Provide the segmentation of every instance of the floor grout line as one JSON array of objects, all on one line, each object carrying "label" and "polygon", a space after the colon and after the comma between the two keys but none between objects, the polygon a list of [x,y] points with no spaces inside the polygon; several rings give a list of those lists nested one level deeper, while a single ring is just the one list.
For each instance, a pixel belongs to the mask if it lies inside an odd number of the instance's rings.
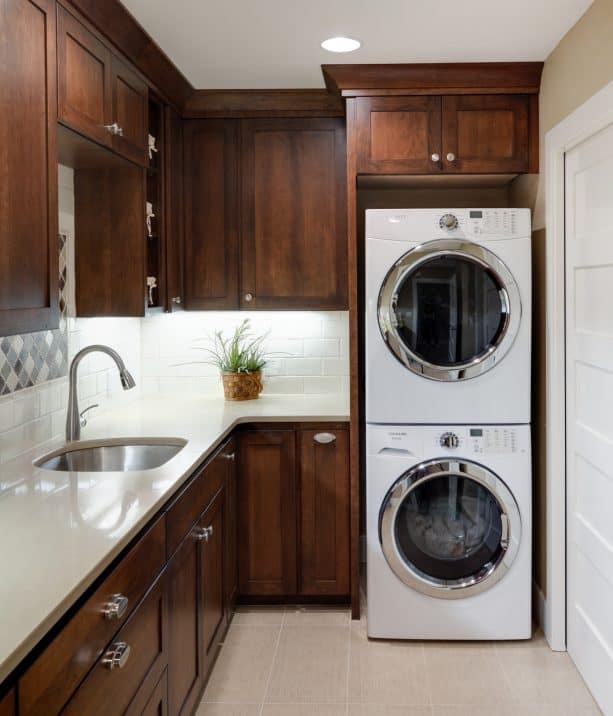
[{"label": "floor grout line", "polygon": [[262,716],[266,702],[266,698],[268,694],[276,660],[280,642],[285,623],[287,611],[287,608],[284,608],[278,635],[277,638],[274,649],[268,676],[266,681],[266,685],[264,690],[263,699],[258,714]]}]

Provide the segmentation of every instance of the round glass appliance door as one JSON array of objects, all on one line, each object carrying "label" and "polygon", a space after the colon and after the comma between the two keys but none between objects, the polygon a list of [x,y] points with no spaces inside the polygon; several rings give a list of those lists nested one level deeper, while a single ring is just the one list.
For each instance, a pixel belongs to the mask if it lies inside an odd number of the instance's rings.
[{"label": "round glass appliance door", "polygon": [[492,472],[477,464],[467,461],[432,460],[421,464],[404,474],[394,485],[385,497],[380,516],[380,540],[386,560],[398,577],[408,585],[423,593],[440,598],[459,598],[488,589],[505,574],[516,556],[521,536],[521,519],[515,499],[503,481]]},{"label": "round glass appliance door", "polygon": [[443,381],[456,381],[474,377],[492,368],[509,350],[518,331],[521,314],[521,303],[517,286],[510,272],[502,261],[486,248],[463,240],[436,240],[421,245],[408,252],[396,262],[385,278],[379,295],[378,318],[382,335],[392,353],[410,370],[431,379]]}]

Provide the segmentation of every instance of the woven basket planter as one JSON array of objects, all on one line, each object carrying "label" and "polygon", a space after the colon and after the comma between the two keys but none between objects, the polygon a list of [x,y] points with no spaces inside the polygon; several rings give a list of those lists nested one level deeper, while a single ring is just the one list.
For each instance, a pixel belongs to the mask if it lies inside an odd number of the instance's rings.
[{"label": "woven basket planter", "polygon": [[239,401],[257,399],[263,387],[261,370],[254,372],[241,372],[237,373],[229,372],[221,372],[225,399],[232,401]]}]

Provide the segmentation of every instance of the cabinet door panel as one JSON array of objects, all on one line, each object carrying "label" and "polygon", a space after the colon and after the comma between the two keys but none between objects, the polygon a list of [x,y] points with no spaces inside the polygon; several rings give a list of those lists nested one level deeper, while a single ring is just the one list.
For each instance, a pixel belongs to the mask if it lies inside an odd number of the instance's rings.
[{"label": "cabinet door panel", "polygon": [[75,223],[76,307],[78,316],[143,316],[145,306],[145,170],[128,162],[123,162],[126,168],[108,169],[75,169]]},{"label": "cabinet door panel", "polygon": [[[441,134],[441,98],[434,96],[419,96],[417,97],[392,97],[358,98],[357,103],[357,119],[358,146],[357,171],[365,173],[435,173],[440,171]],[[439,160],[432,159],[435,154],[439,154]]]},{"label": "cabinet door panel", "polygon": [[168,716],[167,678],[166,672],[164,672],[154,689],[143,709],[139,712],[132,712],[131,708],[125,716]]},{"label": "cabinet door panel", "polygon": [[295,437],[293,431],[265,430],[241,433],[239,443],[238,508],[239,512],[238,531],[241,536],[239,551],[239,590],[242,595],[290,595],[296,593],[296,512]]},{"label": "cabinet door panel", "polygon": [[225,544],[225,488],[222,488],[204,514],[199,523],[200,528],[207,531],[207,538],[201,542],[201,576],[200,580],[202,620],[202,651],[204,656],[205,672],[210,669],[219,648],[219,633],[225,627],[224,592],[224,557],[223,552]]},{"label": "cabinet door panel", "polygon": [[301,551],[301,593],[312,595],[348,595],[350,590],[350,518],[349,449],[348,430],[333,430],[327,431],[325,427],[320,430],[300,430]]},{"label": "cabinet door panel", "polygon": [[178,113],[170,107],[166,106],[164,110],[164,127],[165,145],[164,174],[165,225],[166,239],[166,311],[174,311],[183,302],[183,140],[182,120]]},{"label": "cabinet door panel", "polygon": [[69,13],[62,7],[58,5],[58,104],[60,120],[98,142],[108,146],[112,145],[112,136],[104,126],[112,123],[111,63],[111,55],[108,49]]},{"label": "cabinet door panel", "polygon": [[238,127],[235,120],[193,120],[185,123],[184,130],[185,243],[185,308],[190,309],[229,309],[238,308]]},{"label": "cabinet door panel", "polygon": [[345,308],[347,304],[347,250],[345,184],[345,133],[342,121],[331,119],[280,119],[276,120],[250,120],[243,123],[242,144],[242,223],[241,307],[246,308]]},{"label": "cabinet door panel", "polygon": [[224,552],[225,560],[225,591],[226,617],[229,623],[238,592],[237,532],[237,499],[236,440],[232,439],[222,453],[222,457],[226,462],[227,469],[226,484],[226,543]]},{"label": "cabinet door panel", "polygon": [[[446,172],[468,173],[473,172],[504,173],[528,171],[529,155],[529,97],[522,95],[460,95],[443,97],[443,159]],[[449,152],[456,156],[452,161],[447,158]]]},{"label": "cabinet door panel", "polygon": [[12,689],[0,699],[0,716],[15,716],[16,712],[15,705],[15,693],[14,689]]},{"label": "cabinet door panel", "polygon": [[55,72],[56,59],[55,4],[49,0],[3,0],[0,6],[0,232],[2,248],[0,252],[0,335],[4,336],[22,332],[56,328],[59,320],[58,305],[57,180],[56,138],[57,104]]},{"label": "cabinet door panel", "polygon": [[112,64],[113,122],[117,123],[121,129],[121,134],[113,135],[113,148],[119,153],[131,160],[144,166],[148,165],[148,123],[147,118],[148,106],[147,102],[148,94],[148,87],[138,76],[115,57],[113,57]]},{"label": "cabinet door panel", "polygon": [[200,617],[199,606],[199,579],[200,551],[196,538],[188,535],[168,565],[169,599],[169,623],[168,674],[169,708],[171,714],[191,714],[201,689],[203,678],[203,660],[199,646]]}]

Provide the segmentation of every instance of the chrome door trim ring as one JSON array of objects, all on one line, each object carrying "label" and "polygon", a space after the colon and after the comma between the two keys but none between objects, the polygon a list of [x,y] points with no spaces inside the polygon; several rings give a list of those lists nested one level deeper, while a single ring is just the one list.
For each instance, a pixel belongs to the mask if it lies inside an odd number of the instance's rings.
[{"label": "chrome door trim ring", "polygon": [[[440,458],[421,463],[411,468],[398,478],[384,498],[379,515],[379,540],[387,563],[399,579],[408,586],[428,596],[445,599],[460,599],[486,591],[499,581],[509,570],[518,553],[521,537],[521,515],[515,498],[505,483],[495,473],[479,464],[468,460]],[[395,537],[395,526],[397,513],[405,499],[416,487],[430,480],[451,475],[465,477],[479,483],[493,495],[500,509],[503,523],[503,533],[501,537],[501,550],[495,562],[489,562],[476,574],[468,578],[445,580],[428,575],[403,559],[398,550]]]},{"label": "chrome door trim ring", "polygon": [[[520,294],[515,280],[503,261],[491,251],[481,245],[459,239],[437,239],[422,244],[410,250],[397,260],[385,276],[379,293],[377,310],[378,322],[382,337],[388,348],[397,359],[412,372],[432,380],[450,382],[470,379],[482,374],[494,367],[509,351],[519,331],[522,309]],[[506,319],[497,342],[480,355],[465,363],[452,366],[439,366],[429,362],[414,352],[404,343],[397,330],[394,306],[394,298],[398,288],[407,276],[422,264],[439,256],[456,255],[478,264],[493,274],[501,287],[499,293]]]}]

